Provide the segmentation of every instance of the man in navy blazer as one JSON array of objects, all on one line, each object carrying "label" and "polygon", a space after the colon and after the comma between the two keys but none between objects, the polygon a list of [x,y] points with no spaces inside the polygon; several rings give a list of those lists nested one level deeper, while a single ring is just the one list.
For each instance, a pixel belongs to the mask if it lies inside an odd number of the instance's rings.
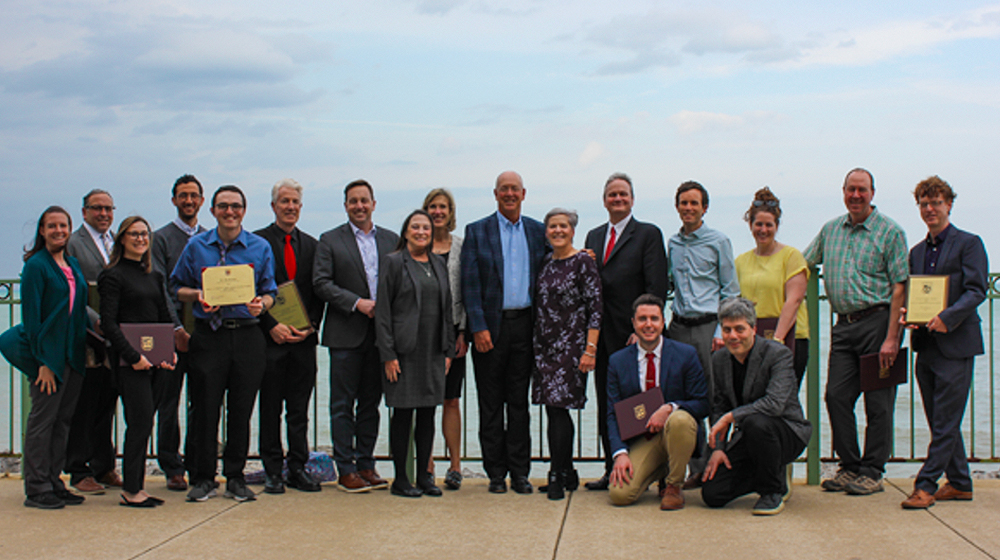
[{"label": "man in navy blazer", "polygon": [[[901,505],[905,509],[925,509],[939,500],[972,500],[972,484],[961,429],[961,425],[972,381],[974,356],[985,353],[977,308],[986,297],[988,262],[983,242],[978,236],[958,229],[950,224],[950,212],[956,195],[949,184],[935,175],[920,182],[914,192],[922,218],[928,228],[928,235],[911,249],[909,259],[910,275],[945,275],[949,277],[947,307],[924,325],[912,332],[912,348],[917,353],[916,374],[931,435],[926,459],[916,479],[913,492]],[[937,481],[943,473],[949,481],[938,489]]]},{"label": "man in navy blazer", "polygon": [[[633,303],[633,327],[639,341],[610,356],[608,371],[608,405],[607,426],[615,463],[610,476],[610,499],[614,505],[627,505],[635,502],[654,480],[666,478],[660,506],[661,510],[675,510],[684,508],[684,499],[681,488],[687,464],[697,448],[700,427],[709,410],[706,380],[695,347],[664,338],[663,299],[650,294],[643,294]],[[658,389],[663,393],[664,404],[650,416],[646,426],[649,433],[622,442],[615,407],[616,403],[645,391]]]},{"label": "man in navy blazer", "polygon": [[541,223],[520,213],[526,190],[519,174],[509,170],[498,176],[494,192],[499,211],[467,226],[461,254],[463,300],[466,307],[468,329],[473,333],[474,349],[473,353],[480,415],[480,440],[484,467],[490,479],[489,492],[506,493],[506,475],[510,474],[512,488],[518,493],[527,494],[533,492],[528,477],[530,469],[530,445],[528,392],[533,361],[532,333],[533,321],[532,302],[536,277],[546,252],[545,229]]},{"label": "man in navy blazer", "polygon": [[608,178],[604,187],[603,199],[610,221],[593,229],[587,234],[585,246],[595,256],[600,273],[604,303],[600,338],[596,349],[596,362],[594,376],[598,406],[598,422],[605,459],[605,473],[600,479],[586,483],[589,490],[604,490],[608,488],[610,472],[613,465],[611,445],[606,429],[607,425],[606,395],[608,362],[610,355],[624,348],[633,331],[631,306],[637,297],[645,293],[665,298],[668,290],[668,267],[662,232],[656,225],[637,221],[632,214],[634,195],[631,178],[625,173],[614,173]]}]

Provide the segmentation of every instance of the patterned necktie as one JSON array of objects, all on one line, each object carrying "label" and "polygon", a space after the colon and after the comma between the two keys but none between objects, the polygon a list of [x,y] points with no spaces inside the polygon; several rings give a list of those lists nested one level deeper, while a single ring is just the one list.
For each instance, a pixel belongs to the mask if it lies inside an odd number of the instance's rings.
[{"label": "patterned necktie", "polygon": [[646,355],[647,363],[646,367],[645,390],[647,391],[656,387],[656,375],[655,354],[652,352],[647,352]]},{"label": "patterned necktie", "polygon": [[106,233],[101,235],[102,242],[104,246],[105,250],[104,256],[106,265],[110,261],[110,257],[112,253],[113,247],[113,239],[110,234],[106,232]]},{"label": "patterned necktie", "polygon": [[296,259],[291,243],[291,234],[285,234],[284,253],[284,260],[285,268],[289,280],[294,280],[296,275],[297,268]]},{"label": "patterned necktie", "polygon": [[[220,307],[220,309],[213,313],[209,319],[209,324],[212,330],[215,331],[221,327],[223,320]],[[227,246],[220,244],[220,256],[216,266],[226,266],[226,254],[229,248]]]},{"label": "patterned necktie", "polygon": [[616,239],[616,229],[612,226],[608,242],[606,249],[604,253],[604,258],[602,264],[606,264],[607,261],[615,245]]}]

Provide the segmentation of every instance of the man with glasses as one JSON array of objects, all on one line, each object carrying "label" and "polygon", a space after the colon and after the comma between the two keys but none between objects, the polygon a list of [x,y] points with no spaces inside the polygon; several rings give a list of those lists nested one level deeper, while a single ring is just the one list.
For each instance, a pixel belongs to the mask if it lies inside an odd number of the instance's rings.
[{"label": "man with glasses", "polygon": [[[265,240],[241,228],[247,202],[243,193],[237,186],[227,185],[219,188],[213,196],[211,210],[218,227],[190,238],[171,275],[171,289],[181,301],[194,302],[195,330],[190,342],[189,391],[194,422],[188,427],[187,440],[196,457],[187,464],[192,487],[187,500],[201,502],[215,496],[217,460],[216,439],[222,402],[226,401],[227,429],[223,474],[227,479],[226,496],[240,502],[255,499],[254,493],[246,487],[243,473],[249,448],[250,420],[266,363],[264,334],[259,327],[259,316],[273,305],[276,290],[272,249]],[[256,296],[246,304],[211,306],[204,299],[202,288],[202,270],[212,266],[247,264],[253,267]]]},{"label": "man with glasses", "polygon": [[[116,450],[112,436],[114,414],[118,395],[111,370],[106,363],[104,347],[88,348],[86,372],[77,407],[72,420],[67,446],[65,472],[70,475],[70,484],[82,494],[104,494],[104,485],[122,487],[122,480],[115,470]],[[93,189],[83,197],[83,225],[69,237],[66,253],[78,259],[87,284],[95,284],[99,275],[109,261],[114,241],[111,229],[115,209],[112,197],[108,192],[100,189]],[[95,302],[90,302],[89,314],[95,325],[100,318]]]},{"label": "man with glasses", "polygon": [[[157,454],[159,466],[166,476],[168,490],[185,491],[189,487],[184,477],[185,465],[179,452],[180,438],[178,411],[183,381],[188,369],[188,355],[190,332],[193,328],[193,317],[191,313],[191,303],[182,304],[173,293],[171,297],[176,312],[175,323],[175,344],[178,360],[174,371],[162,370],[161,375],[155,378],[154,395],[158,418],[157,427]],[[151,252],[153,268],[168,280],[182,251],[191,237],[207,230],[198,223],[198,213],[204,201],[202,185],[194,175],[186,174],[177,179],[173,185],[171,201],[177,210],[177,217],[172,221],[154,232]],[[193,459],[192,450],[186,447],[185,455]],[[193,420],[189,415],[188,424]]]}]

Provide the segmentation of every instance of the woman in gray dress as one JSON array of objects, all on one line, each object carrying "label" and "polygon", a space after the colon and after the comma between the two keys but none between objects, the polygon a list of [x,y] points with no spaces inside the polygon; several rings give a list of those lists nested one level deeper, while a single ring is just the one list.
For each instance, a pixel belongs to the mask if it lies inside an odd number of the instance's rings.
[{"label": "woman in gray dress", "polygon": [[442,491],[436,486],[432,475],[419,467],[415,488],[407,477],[405,460],[414,413],[417,419],[414,431],[417,465],[423,466],[428,464],[433,442],[435,409],[444,399],[446,372],[455,353],[454,331],[448,275],[443,258],[432,253],[433,227],[430,216],[422,210],[416,210],[407,217],[403,226],[397,251],[387,256],[380,269],[375,316],[377,346],[384,364],[385,378],[383,382],[386,405],[393,409],[390,421],[390,449],[395,469],[395,479],[390,490],[395,496],[418,497],[424,494],[440,497]]}]

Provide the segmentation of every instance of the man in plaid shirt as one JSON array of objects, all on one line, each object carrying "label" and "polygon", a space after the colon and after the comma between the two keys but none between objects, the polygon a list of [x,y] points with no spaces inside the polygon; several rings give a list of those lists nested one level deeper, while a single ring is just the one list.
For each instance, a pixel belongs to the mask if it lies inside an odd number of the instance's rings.
[{"label": "man in plaid shirt", "polygon": [[889,367],[896,358],[902,335],[898,319],[905,295],[905,283],[908,277],[907,246],[904,232],[900,226],[877,211],[871,202],[875,192],[873,175],[865,169],[855,168],[846,175],[843,188],[844,202],[849,213],[827,222],[803,254],[811,267],[822,263],[825,290],[837,319],[831,333],[826,400],[835,451],[840,459],[840,468],[834,478],[822,482],[825,491],[843,491],[856,495],[869,495],[883,490],[881,479],[890,454],[896,387],[865,392],[866,431],[864,456],[859,451],[855,405],[860,393],[860,356],[878,352],[881,367]]}]

